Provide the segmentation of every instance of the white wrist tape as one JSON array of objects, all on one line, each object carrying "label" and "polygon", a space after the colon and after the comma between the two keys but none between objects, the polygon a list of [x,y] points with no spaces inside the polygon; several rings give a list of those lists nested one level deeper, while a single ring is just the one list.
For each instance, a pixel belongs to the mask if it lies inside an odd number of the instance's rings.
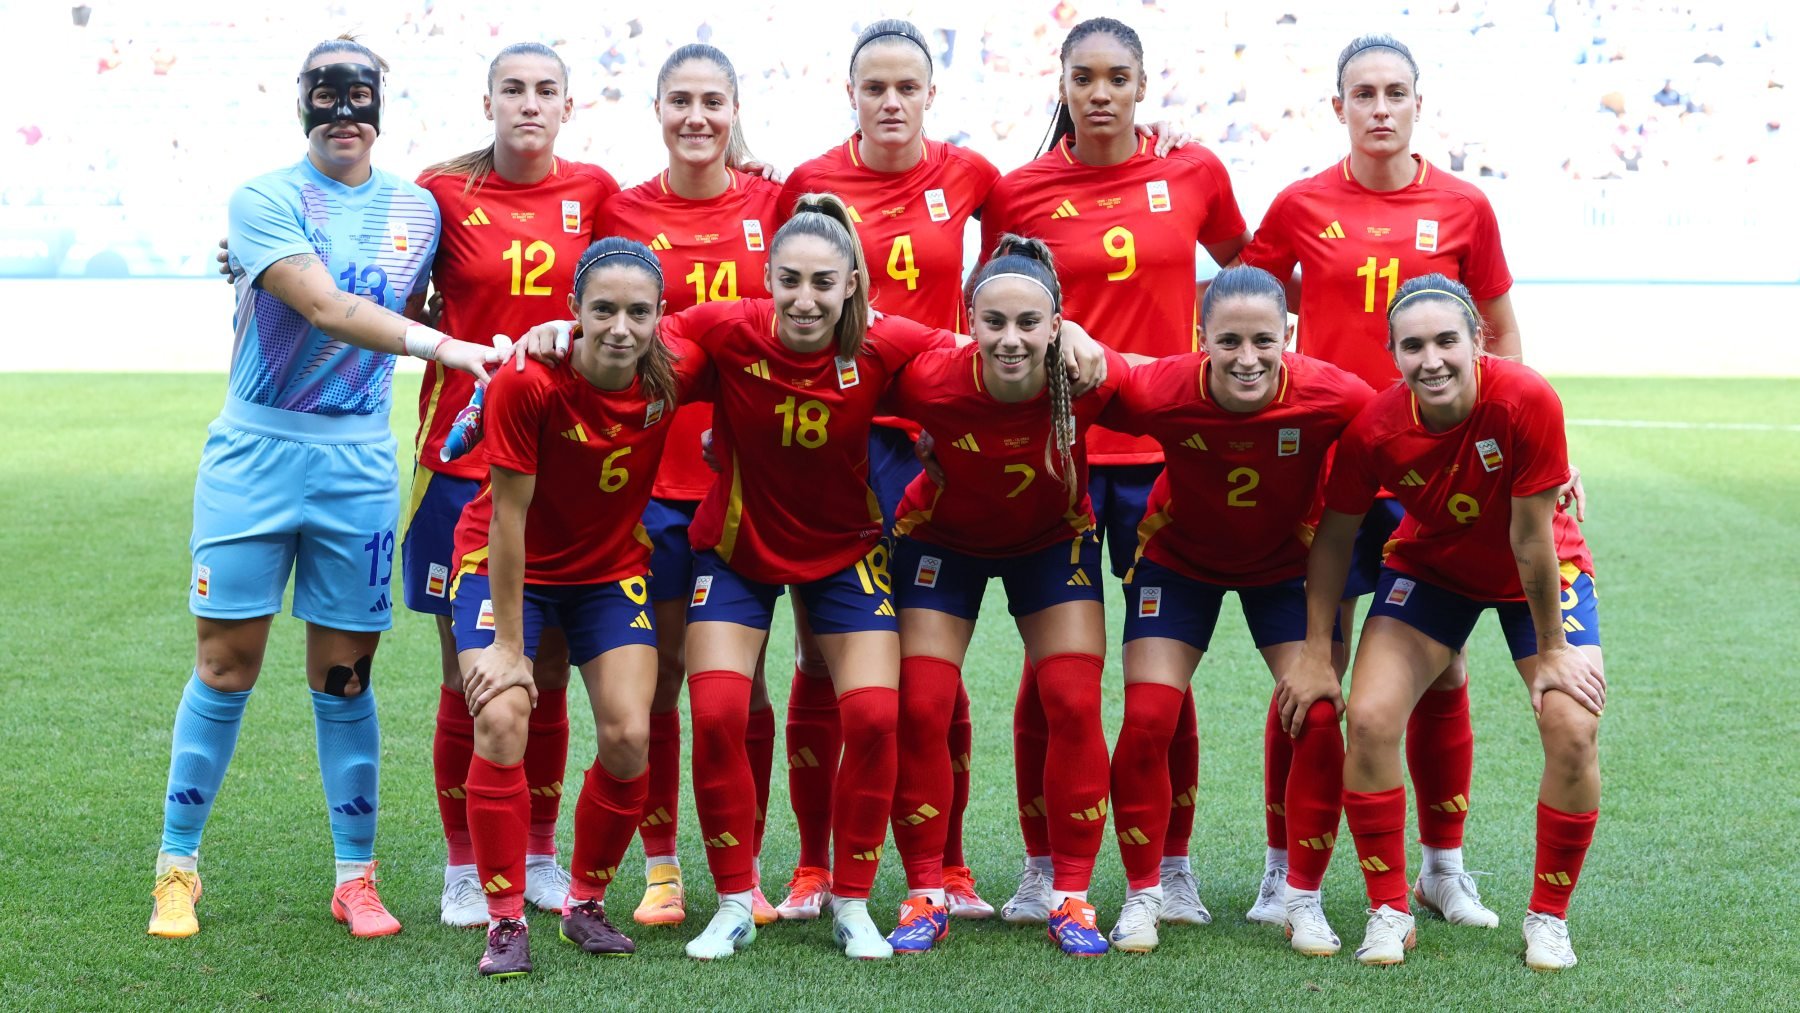
[{"label": "white wrist tape", "polygon": [[413,321],[406,329],[403,340],[406,353],[411,356],[428,361],[437,361],[439,348],[453,338],[432,328]]}]

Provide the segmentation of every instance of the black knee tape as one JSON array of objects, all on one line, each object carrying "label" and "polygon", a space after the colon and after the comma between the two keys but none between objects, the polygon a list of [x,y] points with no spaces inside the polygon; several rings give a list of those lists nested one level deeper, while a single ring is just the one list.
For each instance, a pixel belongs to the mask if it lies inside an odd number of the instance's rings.
[{"label": "black knee tape", "polygon": [[366,692],[370,687],[372,667],[372,656],[365,655],[361,657],[351,666],[336,665],[329,668],[325,679],[324,690],[327,694],[342,697],[347,697],[346,689],[352,676],[358,679],[361,692]]}]

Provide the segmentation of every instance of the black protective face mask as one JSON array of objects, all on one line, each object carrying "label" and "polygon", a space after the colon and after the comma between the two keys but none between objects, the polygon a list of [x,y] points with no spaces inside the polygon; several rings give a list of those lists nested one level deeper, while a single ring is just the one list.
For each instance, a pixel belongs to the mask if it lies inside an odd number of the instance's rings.
[{"label": "black protective face mask", "polygon": [[[347,62],[331,64],[301,72],[298,77],[299,90],[298,107],[305,133],[309,135],[317,127],[348,120],[366,123],[380,133],[381,83],[379,71],[364,64]],[[335,95],[335,102],[327,108],[314,105],[311,98],[313,91],[321,87],[331,89]],[[352,88],[359,85],[369,87],[373,99],[365,106],[356,106],[351,101]]]}]

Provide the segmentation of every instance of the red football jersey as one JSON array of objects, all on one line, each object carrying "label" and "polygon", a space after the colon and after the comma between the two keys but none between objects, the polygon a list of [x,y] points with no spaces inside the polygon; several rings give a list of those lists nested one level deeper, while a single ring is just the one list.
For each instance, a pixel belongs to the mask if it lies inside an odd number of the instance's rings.
[{"label": "red football jersey", "polygon": [[1352,371],[1379,390],[1400,379],[1387,345],[1387,308],[1400,284],[1409,278],[1436,272],[1464,283],[1478,302],[1508,293],[1512,284],[1492,207],[1480,189],[1414,156],[1419,169],[1412,183],[1397,192],[1367,190],[1351,176],[1349,158],[1313,177],[1291,184],[1275,198],[1242,256],[1245,263],[1265,269],[1285,281],[1298,263],[1302,278],[1296,350]]},{"label": "red football jersey", "polygon": [[[652,547],[640,522],[674,414],[663,399],[648,399],[639,383],[623,391],[601,391],[576,372],[569,362],[549,367],[530,359],[524,371],[498,370],[488,388],[484,410],[486,461],[491,465],[538,476],[526,517],[524,580],[532,584],[563,585],[604,583],[646,573]],[[486,574],[493,507],[489,483],[465,508],[454,535],[460,572]],[[679,403],[703,394],[708,356],[694,345],[674,341]]]},{"label": "red football jersey", "polygon": [[[1481,601],[1523,600],[1523,594],[1510,541],[1511,498],[1530,496],[1559,486],[1570,477],[1562,405],[1550,384],[1528,366],[1484,355],[1476,364],[1477,400],[1470,417],[1449,431],[1433,434],[1420,423],[1412,393],[1405,385],[1392,386],[1378,395],[1342,436],[1326,489],[1326,507],[1347,514],[1364,514],[1380,488],[1391,489],[1406,513],[1389,546],[1386,563],[1394,569]],[[1592,557],[1574,519],[1559,508],[1554,518],[1557,559],[1592,575]],[[1565,568],[1565,586],[1573,575]]]},{"label": "red football jersey", "polygon": [[796,199],[809,192],[831,192],[850,205],[869,268],[873,307],[882,312],[901,315],[929,326],[967,333],[966,308],[962,297],[964,232],[967,220],[981,208],[1001,175],[982,155],[950,143],[920,139],[924,157],[913,168],[896,174],[866,168],[857,153],[858,133],[834,149],[795,168],[783,188],[779,204],[781,222],[791,216]]},{"label": "red football jersey", "polygon": [[1122,356],[1108,350],[1108,380],[1072,403],[1078,439],[1074,449],[1075,475],[1058,477],[1053,470],[1061,467],[1051,440],[1050,399],[1046,391],[1023,403],[998,402],[985,388],[976,344],[922,354],[898,377],[890,393],[890,404],[934,434],[937,458],[946,478],[942,488],[922,473],[907,486],[893,531],[975,556],[1004,557],[1023,555],[1066,540],[1094,524],[1087,488],[1086,453],[1081,438],[1117,392],[1131,368]]},{"label": "red football jersey", "polygon": [[1220,406],[1211,396],[1207,356],[1196,352],[1137,366],[1103,419],[1124,431],[1147,434],[1162,446],[1167,466],[1153,487],[1139,532],[1141,555],[1191,578],[1229,586],[1260,586],[1304,575],[1311,530],[1309,525],[1328,449],[1373,396],[1373,391],[1352,374],[1308,357],[1284,353],[1275,399],[1256,412],[1238,413]]},{"label": "red football jersey", "polygon": [[[664,271],[666,310],[670,314],[701,303],[769,296],[766,281],[767,244],[773,233],[779,184],[730,169],[730,185],[724,193],[708,200],[687,200],[668,187],[667,172],[608,200],[603,213],[613,233],[644,242],[654,250]],[[702,499],[715,478],[699,452],[701,433],[712,425],[711,409],[698,403],[679,407],[652,494],[660,498],[693,501]]]},{"label": "red football jersey", "polygon": [[[592,241],[606,235],[601,205],[620,189],[612,177],[598,166],[557,158],[549,176],[533,184],[513,184],[491,172],[474,191],[465,193],[466,175],[422,175],[417,182],[435,197],[443,225],[440,244],[432,269],[432,281],[445,300],[439,330],[461,339],[484,345],[497,333],[516,339],[538,324],[567,317],[566,302],[579,256]],[[459,478],[486,479],[486,463],[478,451],[444,464],[438,456],[455,414],[470,401],[474,388],[474,378],[436,363],[429,365],[420,392],[420,425],[415,447],[415,460],[432,470]]]},{"label": "red football jersey", "polygon": [[724,471],[703,500],[689,529],[695,550],[714,549],[739,575],[768,584],[801,584],[836,573],[868,552],[881,537],[882,513],[867,482],[869,429],[875,408],[894,374],[922,350],[954,344],[954,335],[887,314],[874,321],[856,358],[843,361],[831,350],[802,355],[787,348],[777,336],[773,300],[754,299],[728,303],[707,303],[663,319],[663,334],[699,343],[711,357],[717,380],[713,451]]},{"label": "red football jersey", "polygon": [[[982,213],[982,251],[989,254],[1003,231],[1042,239],[1052,248],[1063,293],[1063,313],[1115,350],[1158,357],[1196,350],[1196,244],[1212,245],[1242,235],[1246,229],[1225,167],[1213,153],[1195,143],[1155,158],[1152,138],[1143,138],[1132,158],[1115,166],[1087,166],[1074,158],[1068,138],[1046,154],[1002,177]],[[1163,459],[1153,440],[1129,438],[1097,427],[1089,437],[1090,460],[1096,464],[1152,464]]]}]

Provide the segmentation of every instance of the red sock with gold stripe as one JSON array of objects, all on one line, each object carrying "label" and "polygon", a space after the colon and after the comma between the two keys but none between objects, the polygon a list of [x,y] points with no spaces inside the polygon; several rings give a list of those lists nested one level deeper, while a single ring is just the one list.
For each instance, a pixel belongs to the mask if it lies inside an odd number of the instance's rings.
[{"label": "red sock with gold stripe", "polygon": [[634,835],[646,799],[649,778],[647,771],[627,780],[615,777],[597,761],[586,771],[574,814],[574,836],[571,857],[571,881],[570,896],[573,901],[602,900]]},{"label": "red sock with gold stripe", "polygon": [[447,845],[447,865],[476,865],[469,827],[465,783],[474,750],[474,722],[463,693],[441,686],[432,750],[434,781],[439,811]]},{"label": "red sock with gold stripe", "polygon": [[1534,883],[1528,911],[1564,918],[1597,825],[1598,810],[1579,814],[1566,813],[1539,802],[1537,806],[1537,846],[1534,867]]},{"label": "red sock with gold stripe", "polygon": [[1284,803],[1286,815],[1284,822],[1291,837],[1280,845],[1287,849],[1289,864],[1287,884],[1299,890],[1318,890],[1330,861],[1338,832],[1343,805],[1342,779],[1345,751],[1337,712],[1331,700],[1315,701],[1306,714],[1302,737],[1291,741],[1292,769],[1286,780]]},{"label": "red sock with gold stripe", "polygon": [[[1288,848],[1288,831],[1286,811],[1289,775],[1295,756],[1295,745],[1282,724],[1278,698],[1272,695],[1264,729],[1264,784],[1266,841],[1269,848],[1284,849]],[[1340,774],[1341,780],[1341,751],[1340,747]]]},{"label": "red sock with gold stripe", "polygon": [[785,737],[790,801],[797,821],[799,841],[799,865],[827,868],[831,865],[830,834],[833,820],[832,805],[842,743],[840,718],[836,693],[831,679],[810,677],[797,667],[791,684],[786,716]]},{"label": "red sock with gold stripe", "polygon": [[752,681],[741,673],[718,669],[689,675],[690,705],[692,720],[692,782],[708,865],[719,894],[749,892],[755,884],[753,855],[755,788],[745,743]]},{"label": "red sock with gold stripe", "polygon": [[1027,655],[1023,663],[1014,715],[1014,753],[1016,793],[1020,827],[1026,855],[1030,857],[1049,857],[1050,839],[1045,818],[1044,776],[1048,745],[1048,730],[1038,687],[1038,672]]},{"label": "red sock with gold stripe", "polygon": [[898,736],[905,760],[898,768],[892,816],[894,840],[906,871],[907,886],[913,889],[935,889],[943,887],[943,865],[952,864],[945,855],[954,797],[954,775],[951,754],[935,744],[946,741],[961,684],[960,668],[945,659],[916,655],[901,660]]},{"label": "red sock with gold stripe", "polygon": [[774,710],[771,706],[749,712],[746,736],[746,749],[756,793],[756,803],[753,854],[760,856],[764,836],[771,782],[775,734]]},{"label": "red sock with gold stripe", "polygon": [[523,763],[530,796],[530,825],[527,847],[528,855],[554,855],[557,850],[555,837],[566,769],[570,729],[567,710],[567,689],[540,689],[537,706],[532,709],[528,722],[528,735]]},{"label": "red sock with gold stripe", "polygon": [[680,711],[676,709],[661,713],[653,712],[649,714],[649,780],[639,832],[645,856],[671,856],[677,854],[677,841],[681,754]]},{"label": "red sock with gold stripe", "polygon": [[1171,792],[1169,821],[1163,845],[1163,856],[1168,857],[1187,857],[1194,823],[1200,760],[1200,743],[1197,728],[1196,707],[1191,685],[1183,697],[1167,760]]},{"label": "red sock with gold stripe", "polygon": [[1418,810],[1420,843],[1438,849],[1461,848],[1473,773],[1473,737],[1467,683],[1451,691],[1425,691],[1408,720],[1405,747]]},{"label": "red sock with gold stripe", "polygon": [[963,820],[970,797],[970,766],[972,750],[972,728],[969,699],[963,683],[959,678],[955,705],[949,727],[948,740],[952,764],[952,796],[945,844],[943,849],[944,865],[967,866],[963,851]]},{"label": "red sock with gold stripe", "polygon": [[[1371,910],[1387,906],[1397,911],[1410,913],[1405,865],[1405,841],[1406,803],[1404,786],[1370,794],[1346,790],[1343,794],[1345,814],[1364,876]],[[1294,856],[1290,851],[1290,863]]]},{"label": "red sock with gold stripe", "polygon": [[835,788],[832,831],[835,853],[831,891],[834,898],[867,899],[875,877],[888,828],[897,777],[897,728],[900,695],[894,688],[868,686],[850,690],[837,698],[845,745]]},{"label": "red sock with gold stripe", "polygon": [[1038,661],[1037,685],[1055,758],[1053,766],[1044,769],[1045,791],[1055,890],[1078,892],[1087,890],[1107,824],[1109,781],[1109,763],[1100,715],[1102,658],[1087,653],[1060,653]]},{"label": "red sock with gold stripe", "polygon": [[1123,723],[1113,752],[1111,774],[1115,827],[1129,887],[1136,891],[1160,884],[1160,866],[1169,812],[1168,749],[1177,723],[1182,691],[1159,683],[1141,682],[1125,684]]},{"label": "red sock with gold stripe", "polygon": [[526,838],[530,814],[530,798],[523,763],[501,765],[474,754],[466,777],[467,811],[479,878],[486,893],[490,919],[522,918],[524,901]]}]

